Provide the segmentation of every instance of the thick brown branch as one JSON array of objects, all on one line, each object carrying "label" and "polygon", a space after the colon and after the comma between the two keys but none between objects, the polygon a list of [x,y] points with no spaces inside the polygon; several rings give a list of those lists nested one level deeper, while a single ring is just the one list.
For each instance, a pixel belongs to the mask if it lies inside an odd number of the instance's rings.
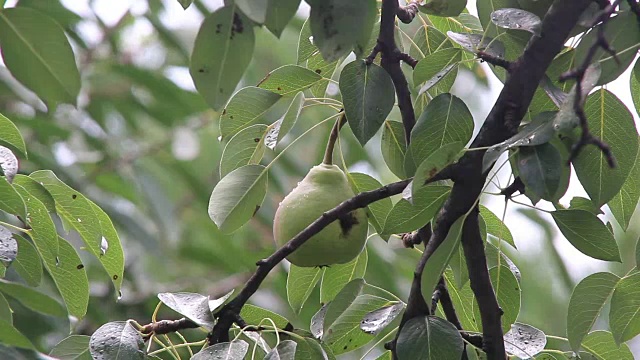
[{"label": "thick brown branch", "polygon": [[503,58],[498,57],[483,51],[478,51],[476,54],[477,58],[478,58],[490,64],[503,68],[509,72],[511,69],[512,63],[509,61]]},{"label": "thick brown branch", "polygon": [[198,328],[200,326],[187,318],[182,318],[178,320],[164,320],[148,324],[143,326],[140,331],[143,335],[147,335],[149,336],[153,334],[159,335],[160,334],[167,334],[175,332],[186,329]]},{"label": "thick brown branch", "polygon": [[513,182],[513,183],[508,186],[500,191],[500,194],[505,196],[507,199],[511,199],[514,193],[518,192],[522,194],[526,193],[525,192],[525,185],[522,181],[520,177],[516,177]]},{"label": "thick brown branch", "polygon": [[397,13],[398,19],[404,23],[407,24],[411,23],[415,17],[418,11],[418,5],[416,0],[412,0],[410,3],[405,6],[399,6]]}]

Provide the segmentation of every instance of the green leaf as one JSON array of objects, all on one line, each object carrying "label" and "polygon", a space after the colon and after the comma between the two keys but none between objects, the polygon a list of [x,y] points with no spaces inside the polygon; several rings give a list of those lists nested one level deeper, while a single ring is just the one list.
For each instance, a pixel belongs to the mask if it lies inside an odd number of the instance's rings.
[{"label": "green leaf", "polygon": [[582,197],[573,197],[570,201],[570,205],[569,210],[585,210],[590,212],[596,215],[604,214],[601,209],[596,207],[590,199]]},{"label": "green leaf", "polygon": [[621,278],[609,272],[601,272],[590,275],[582,280],[574,289],[569,303],[567,319],[567,337],[573,351],[578,351],[584,338],[592,327],[601,311],[606,301],[613,292],[616,285]]},{"label": "green leaf", "polygon": [[289,64],[291,65],[285,65],[270,72],[257,86],[260,88],[265,89],[277,94],[284,96],[304,90],[312,86],[324,78],[316,72],[300,66]]},{"label": "green leaf", "polygon": [[640,61],[636,61],[632,72],[630,78],[630,89],[633,102],[635,106],[637,112],[640,112]]},{"label": "green leaf", "polygon": [[217,10],[207,17],[202,24],[196,38],[191,58],[190,71],[191,76],[198,91],[212,108],[216,110],[220,110],[230,97],[241,79],[251,60],[253,52],[255,39],[252,22],[236,10],[234,4]]},{"label": "green leaf", "polygon": [[365,294],[357,297],[339,316],[324,333],[323,340],[329,347],[335,355],[341,354],[355,350],[363,346],[374,339],[374,335],[363,332],[360,328],[361,320],[370,312],[390,303],[387,299]]},{"label": "green leaf", "polygon": [[0,279],[0,292],[1,292],[15,299],[31,310],[45,314],[60,317],[67,317],[67,310],[55,300],[50,297],[31,288],[18,283],[11,282]]},{"label": "green leaf", "polygon": [[259,208],[266,194],[267,186],[267,171],[265,167],[260,165],[245,165],[233,171],[225,176],[215,187],[211,195],[209,202],[209,216],[223,233],[231,233],[237,230],[243,225],[248,222]]},{"label": "green leaf", "polygon": [[[414,87],[422,83],[428,81],[432,87],[439,81],[461,61],[462,57],[462,51],[458,48],[445,48],[427,55],[421,60],[418,63],[414,69],[413,74]],[[423,93],[427,89],[421,89],[419,93]],[[446,69],[449,69],[445,72],[442,72]]]},{"label": "green leaf", "polygon": [[604,26],[604,36],[607,42],[616,53],[617,59],[600,47],[597,47],[591,62],[599,62],[602,68],[602,75],[596,85],[602,85],[611,82],[624,72],[634,59],[640,44],[640,32],[636,31],[629,31],[629,29],[634,29],[638,26],[636,17],[631,11],[623,12],[612,18],[604,24],[600,24],[590,31],[587,35],[583,37],[576,49],[575,60],[575,64],[581,64],[586,58],[590,49],[597,39],[600,27]]},{"label": "green leaf", "polygon": [[437,16],[446,17],[450,17],[459,15],[465,8],[467,4],[467,0],[428,0],[423,4],[419,5],[420,11],[429,14]]},{"label": "green leaf", "polygon": [[524,30],[536,35],[540,34],[541,24],[541,19],[536,15],[527,11],[517,8],[502,8],[504,9],[499,9],[491,13],[491,21],[496,25],[503,28],[517,30]]},{"label": "green leaf", "polygon": [[470,331],[480,331],[480,319],[476,319],[474,310],[477,306],[476,300],[468,282],[460,288],[456,287],[451,270],[447,269],[443,275],[445,279],[449,293],[461,323],[464,329],[468,329]]},{"label": "green leaf", "polygon": [[[560,105],[559,110],[553,120],[552,124],[548,124],[556,131],[565,132],[569,132],[579,125],[580,121],[574,109],[577,93],[576,94],[577,89],[575,83],[566,97],[565,96],[564,102]],[[601,68],[599,63],[594,63],[587,68],[581,83],[581,99],[577,102],[584,107],[584,103],[588,98],[585,94],[589,94],[596,84],[601,75]]]},{"label": "green leaf", "polygon": [[[390,198],[386,198],[375,202],[367,206],[368,218],[369,221],[374,227],[379,234],[381,233],[386,219],[393,206],[393,204]],[[362,192],[375,190],[382,187],[381,183],[369,175],[361,173],[347,173],[347,176],[354,193],[357,194]]]},{"label": "green leaf", "polygon": [[291,326],[290,322],[284,317],[269,310],[250,304],[245,304],[242,309],[240,315],[245,322],[250,325],[258,326],[262,321],[262,325],[271,325],[271,322],[263,322],[263,319],[271,319],[275,324],[277,328],[281,329],[285,329]]},{"label": "green leaf", "polygon": [[613,335],[614,339],[617,344],[628,341],[640,333],[640,272],[636,272],[621,279],[615,287],[611,301],[611,307],[609,315],[609,322]]},{"label": "green leaf", "polygon": [[44,13],[27,8],[20,7],[3,10],[0,14],[0,44],[4,62],[15,78],[38,95],[44,101],[50,106],[60,103],[76,104],[76,99],[79,93],[81,85],[80,77],[73,52],[61,26]]},{"label": "green leaf", "polygon": [[40,183],[25,175],[19,174],[14,178],[13,184],[22,186],[28,193],[29,195],[34,197],[44,204],[46,208],[49,213],[53,213],[56,211],[55,206],[55,201],[49,192]]},{"label": "green leaf", "polygon": [[27,155],[27,149],[21,134],[18,129],[13,122],[0,113],[0,144],[8,145],[19,151],[25,158]]},{"label": "green leaf", "polygon": [[322,279],[320,291],[320,302],[326,304],[333,300],[340,291],[351,281],[358,278],[364,278],[366,270],[368,258],[368,254],[366,248],[365,248],[358,257],[345,264],[341,264],[333,265],[325,269]]},{"label": "green leaf", "polygon": [[630,224],[631,219],[640,198],[640,150],[636,158],[635,163],[630,173],[622,187],[619,193],[614,196],[607,204],[611,211],[623,230],[627,230]]},{"label": "green leaf", "polygon": [[639,139],[632,115],[624,104],[612,93],[604,89],[600,90],[588,96],[584,109],[592,135],[601,139],[610,146],[617,161],[617,166],[613,169],[609,168],[606,160],[600,149],[594,145],[583,148],[574,162],[574,166],[579,180],[594,203],[599,206],[608,202],[620,191],[634,165],[639,146]]},{"label": "green leaf", "polygon": [[422,59],[426,56],[439,50],[454,47],[444,34],[434,27],[428,25],[426,26],[421,26],[413,37],[413,41],[410,45],[408,52],[411,56],[418,60]]},{"label": "green leaf", "polygon": [[356,278],[351,281],[342,288],[332,301],[328,304],[324,318],[323,327],[323,334],[329,334],[328,331],[337,319],[347,310],[360,294],[365,284],[364,279]]},{"label": "green leaf", "polygon": [[420,164],[415,172],[414,178],[411,184],[411,189],[412,199],[422,186],[423,188],[428,180],[435,176],[446,167],[460,158],[463,154],[461,151],[465,145],[461,142],[455,142],[451,143],[448,143],[435,150]]},{"label": "green leaf", "polygon": [[444,240],[433,253],[425,265],[421,280],[421,286],[423,295],[426,299],[430,298],[439,280],[446,268],[452,256],[458,249],[461,238],[463,225],[467,215],[463,215],[452,224]]},{"label": "green leaf", "polygon": [[465,144],[470,140],[474,127],[473,118],[467,107],[462,100],[450,94],[446,93],[438,96],[432,100],[417,121],[416,125],[411,133],[411,140],[409,148],[414,162],[416,166],[420,164],[435,151],[447,144],[458,142]]},{"label": "green leaf", "polygon": [[220,118],[220,133],[221,139],[225,139],[235,134],[241,130],[260,121],[261,117],[281,98],[281,95],[256,87],[245,87],[236,92],[225,107]]},{"label": "green leaf", "polygon": [[92,358],[89,349],[90,336],[80,335],[71,335],[59,342],[51,351],[49,355],[57,359],[64,360],[92,360]]},{"label": "green leaf", "polygon": [[375,0],[353,0],[349,1],[333,0],[314,0],[308,2],[311,7],[309,20],[314,42],[317,46],[326,61],[331,62],[347,54],[354,48],[357,58],[362,55],[366,47],[374,25],[378,17],[378,12]]},{"label": "green leaf", "polygon": [[325,97],[326,91],[329,83],[329,79],[333,77],[337,68],[339,62],[341,62],[342,58],[338,60],[331,62],[325,61],[320,53],[316,51],[307,61],[306,66],[309,69],[322,76],[323,76],[323,79],[315,83],[310,89],[313,96],[318,97]]},{"label": "green leaf", "polygon": [[518,151],[516,159],[519,176],[529,191],[533,192],[536,196],[549,201],[557,201],[556,195],[561,184],[562,176],[566,174],[568,176],[568,172],[563,173],[562,168],[566,166],[562,159],[559,151],[552,144],[546,143],[537,146],[529,147],[523,147]]},{"label": "green leaf", "polygon": [[600,330],[589,333],[585,338],[582,344],[583,348],[593,355],[597,360],[632,360],[635,358],[626,344],[617,345],[614,341],[613,335],[609,332]]},{"label": "green leaf", "polygon": [[183,8],[185,10],[192,4],[194,0],[177,0],[178,2]]},{"label": "green leaf", "polygon": [[318,52],[318,50],[312,41],[313,37],[312,36],[310,24],[310,20],[308,18],[304,23],[301,30],[298,41],[297,52],[297,63],[299,64],[305,61],[311,57],[314,53]]},{"label": "green leaf", "polygon": [[280,37],[286,26],[296,13],[300,4],[300,0],[278,0],[276,1],[270,0],[266,15],[265,25],[276,37]]},{"label": "green leaf", "polygon": [[6,177],[0,177],[0,210],[1,210],[13,215],[20,216],[22,219],[26,219],[27,215],[25,204],[23,199],[10,183],[8,183]]},{"label": "green leaf", "polygon": [[202,327],[203,327],[210,331],[213,327],[215,322],[210,307],[210,301],[209,296],[205,296],[197,293],[179,292],[174,293],[160,293],[157,295],[159,300],[168,307]]},{"label": "green leaf", "polygon": [[0,292],[0,320],[3,320],[9,323],[13,323],[13,312],[6,298]]},{"label": "green leaf", "polygon": [[[518,317],[520,311],[521,291],[520,286],[518,281],[508,266],[502,265],[491,268],[489,271],[490,276],[498,302],[504,313],[501,320],[503,332],[507,333]],[[478,311],[476,318],[480,318]]]},{"label": "green leaf", "polygon": [[542,112],[535,117],[531,122],[523,127],[517,134],[506,140],[498,144],[491,146],[485,153],[483,160],[483,170],[486,171],[499,157],[503,152],[517,147],[534,146],[540,145],[546,143],[552,139],[556,132],[553,126],[553,122],[556,112]]},{"label": "green leaf", "polygon": [[398,359],[460,359],[464,348],[464,343],[457,329],[449,322],[443,319],[433,316],[419,317],[413,318],[406,322],[402,328],[398,337],[396,346]]},{"label": "green leaf", "polygon": [[299,117],[305,102],[305,97],[303,92],[299,92],[292,100],[292,101],[283,117],[270,126],[265,139],[265,145],[273,151],[277,145],[286,136],[296,123]]},{"label": "green leaf", "polygon": [[400,122],[388,120],[384,122],[381,140],[381,151],[385,162],[388,168],[399,178],[404,179],[406,176],[404,169],[404,159],[406,151],[406,143],[403,124]]},{"label": "green leaf", "polygon": [[234,0],[235,3],[240,10],[248,17],[255,22],[259,24],[263,24],[266,19],[267,11],[269,0]]},{"label": "green leaf", "polygon": [[86,272],[80,258],[74,248],[62,238],[58,238],[59,246],[58,258],[52,257],[50,253],[41,251],[38,247],[40,255],[43,259],[45,267],[53,279],[66,305],[69,314],[80,319],[86,314],[89,298],[89,284]]},{"label": "green leaf", "polygon": [[253,125],[243,129],[232,137],[224,148],[220,162],[220,177],[223,178],[232,171],[242,166],[254,164],[259,164],[265,152],[265,139],[268,129],[266,125],[259,124]]},{"label": "green leaf", "polygon": [[90,251],[100,262],[111,279],[116,291],[120,292],[124,270],[124,255],[121,243],[116,231],[108,215],[94,203],[87,198],[58,179],[53,172],[44,170],[32,173],[30,177],[39,182],[47,189],[56,202],[56,211],[61,218],[74,229],[78,232]]},{"label": "green leaf", "polygon": [[526,359],[536,355],[545,348],[546,342],[546,335],[540,330],[530,325],[519,323],[515,323],[508,332],[504,335],[505,349],[507,353],[512,354],[522,359]]},{"label": "green leaf", "polygon": [[41,256],[43,252],[50,254],[52,258],[58,257],[58,237],[55,225],[52,220],[44,204],[36,198],[31,196],[21,185],[13,185],[17,192],[23,196],[26,204],[29,215],[25,219],[27,223],[31,228],[29,235],[32,239]]},{"label": "green leaf", "polygon": [[394,105],[395,99],[394,85],[388,73],[379,66],[374,64],[366,65],[365,60],[357,60],[346,65],[343,69],[340,76],[340,90],[342,94],[346,116],[352,131],[362,145],[366,144],[375,134],[381,126]]},{"label": "green leaf", "polygon": [[483,205],[480,205],[480,215],[484,221],[486,225],[487,233],[492,235],[501,240],[506,242],[515,248],[516,246],[512,235],[509,229],[505,223],[497,216],[493,212]]},{"label": "green leaf", "polygon": [[320,278],[322,274],[322,269],[313,267],[309,268],[305,267],[298,267],[292,264],[290,267],[287,279],[287,299],[295,314],[299,314],[302,308],[308,299]]},{"label": "green leaf", "polygon": [[16,259],[11,265],[16,271],[25,281],[29,285],[35,287],[39,285],[41,281],[43,269],[41,260],[33,244],[18,234],[13,234],[14,239],[17,241],[18,247],[18,253]]},{"label": "green leaf", "polygon": [[29,339],[25,336],[10,323],[5,320],[0,318],[0,344],[27,349],[35,349],[34,345],[33,345]]},{"label": "green leaf", "polygon": [[144,348],[144,342],[140,333],[127,321],[117,321],[104,324],[91,335],[89,346],[91,355],[95,359],[117,359],[140,360],[145,359]]},{"label": "green leaf", "polygon": [[386,235],[403,233],[415,230],[423,226],[432,219],[449,195],[451,189],[446,186],[431,186],[422,187],[412,198],[413,204],[403,198],[395,205],[388,215],[385,221],[384,229],[382,233]]},{"label": "green leaf", "polygon": [[591,212],[583,210],[559,210],[551,213],[559,229],[565,237],[574,247],[586,255],[598,259],[608,261],[621,261],[618,247],[612,232]]}]

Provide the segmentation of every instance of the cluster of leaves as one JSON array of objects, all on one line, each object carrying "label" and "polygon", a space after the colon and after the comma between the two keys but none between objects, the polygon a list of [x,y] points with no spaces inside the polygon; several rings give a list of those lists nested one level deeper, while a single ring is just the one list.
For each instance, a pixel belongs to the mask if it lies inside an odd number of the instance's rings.
[{"label": "cluster of leaves", "polygon": [[[412,36],[397,26],[397,36],[417,63],[408,79],[418,120],[406,144],[403,124],[394,120],[394,86],[389,74],[378,65],[360,60],[373,51],[378,33],[378,6],[375,0],[339,1],[307,1],[312,10],[299,35],[296,63],[274,69],[261,82],[237,90],[254,54],[257,30],[263,27],[279,38],[300,5],[300,0],[275,2],[234,0],[206,16],[195,40],[189,69],[196,88],[209,107],[220,112],[219,135],[225,146],[220,159],[219,180],[210,196],[208,211],[220,234],[235,233],[258,214],[267,194],[270,170],[292,144],[344,112],[355,139],[363,147],[381,130],[380,147],[385,164],[399,179],[414,178],[399,201],[384,199],[368,206],[370,226],[382,239],[416,230],[432,220],[451,192],[449,182],[422,186],[423,182],[464,154],[474,132],[473,116],[463,101],[450,93],[459,72],[481,70],[474,55],[479,51],[510,62],[519,58],[531,36],[539,36],[541,19],[552,1],[477,0],[478,19],[465,10],[466,1],[426,0],[416,18],[421,24]],[[568,209],[559,204],[569,185],[568,154],[580,131],[574,108],[576,88],[557,79],[585,59],[598,31],[580,25],[574,31],[576,46],[568,46],[552,63],[528,110],[527,121],[517,135],[488,149],[484,158],[487,170],[507,151],[512,173],[525,184],[524,194],[534,205],[543,200],[556,207],[550,214],[564,236],[577,250],[597,260],[622,261],[612,228],[597,218],[605,204],[625,231],[640,197],[639,137],[629,108],[603,86],[581,99],[592,133],[611,145],[619,166],[610,170],[598,148],[585,148],[573,163],[578,179],[590,198],[573,198]],[[379,344],[395,334],[405,303],[387,291],[363,281],[370,257],[366,250],[350,263],[323,269],[290,267],[287,278],[287,299],[295,314],[300,313],[319,282],[321,308],[314,316],[308,330],[294,329],[287,318],[257,306],[245,305],[239,315],[248,327],[232,329],[235,340],[209,346],[194,355],[191,346],[203,347],[204,340],[175,345],[165,335],[145,334],[135,321],[106,323],[90,337],[73,335],[54,348],[51,356],[114,358],[116,352],[134,358],[180,356],[177,349],[186,349],[193,358],[283,358],[328,359],[363,347],[377,339]],[[73,247],[59,235],[56,225],[75,230],[112,279],[118,292],[123,278],[124,261],[120,241],[108,216],[93,202],[58,179],[53,172],[40,170],[19,176],[16,155],[27,157],[26,145],[14,123],[0,116],[0,161],[4,175],[0,182],[0,209],[15,221],[0,228],[1,259],[30,286],[39,285],[45,265],[66,306],[19,282],[0,281],[0,292],[41,313],[81,318],[87,311],[89,287],[85,268]],[[515,241],[504,221],[482,205],[480,225],[494,290],[504,313],[502,321],[508,353],[521,358],[566,359],[574,353],[604,359],[632,359],[625,342],[640,333],[638,272],[632,270],[622,278],[610,273],[591,274],[576,287],[569,306],[567,344],[553,345],[541,330],[517,322],[521,300],[521,272],[504,251],[515,251]],[[76,104],[81,80],[65,30],[64,16],[56,18],[26,0],[19,7],[0,10],[0,44],[5,64],[15,79],[35,93],[51,111],[60,103]],[[428,262],[422,278],[423,296],[428,300],[442,275],[465,333],[481,332],[481,323],[460,243],[463,218],[457,220],[446,239]],[[464,350],[471,358],[482,358],[481,350],[465,345],[461,333],[438,312],[433,316],[413,318],[403,326],[396,347],[399,358],[459,359]],[[581,87],[584,94],[615,79],[633,63],[640,40],[635,14],[623,6],[617,15],[605,24],[605,36],[618,54],[617,60],[604,51],[598,52]],[[167,91],[146,113],[167,121],[205,110],[204,103],[164,80],[125,66],[115,69],[125,78],[148,85],[150,91]],[[215,324],[214,314],[232,294],[214,300],[194,293],[160,293],[160,302],[208,332]],[[10,306],[0,294],[0,304],[8,316],[0,333],[1,344],[31,349],[35,346],[11,324]],[[323,107],[335,112],[294,139],[285,139],[309,107]],[[383,186],[368,174],[351,172],[347,174],[356,194]],[[610,332],[590,330],[611,295]],[[629,84],[636,106],[640,108],[640,65],[637,61]],[[490,67],[500,80],[507,76],[503,69]],[[149,350],[153,341],[161,345],[159,350]],[[584,13],[586,24],[594,12]],[[193,1],[181,0],[184,9]],[[97,104],[92,116],[102,113]],[[379,358],[391,358],[390,350]]]}]

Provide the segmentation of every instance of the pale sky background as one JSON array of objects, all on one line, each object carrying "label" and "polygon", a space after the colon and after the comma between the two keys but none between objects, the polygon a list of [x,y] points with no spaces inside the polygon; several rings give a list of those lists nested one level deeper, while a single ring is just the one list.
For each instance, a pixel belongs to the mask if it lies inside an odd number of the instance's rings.
[{"label": "pale sky background", "polygon": [[[530,257],[539,254],[542,241],[540,228],[516,210],[522,206],[509,203],[505,220],[512,232],[520,253]],[[571,276],[575,282],[594,272],[606,270],[609,263],[590,258],[578,251],[555,229],[555,245],[559,252],[567,261]],[[163,54],[159,49],[148,48],[143,39],[154,31],[151,25],[143,19],[130,28],[128,36],[122,37],[126,47],[137,49],[146,45],[145,51],[132,52],[134,63],[143,66],[152,67],[160,65]],[[112,25],[128,10],[134,14],[143,14],[147,9],[147,2],[136,0],[93,0],[93,8],[107,25]],[[203,17],[192,7],[184,11],[177,0],[164,0],[167,10],[162,19],[170,29],[191,29],[195,35]],[[495,77],[489,75],[491,91],[481,94],[463,85],[460,76],[452,91],[466,101],[474,97],[483,96],[482,107],[473,109],[474,118],[478,121],[485,118],[498,95],[502,85]],[[606,87],[618,96],[630,109],[634,109],[629,88],[630,69]],[[164,74],[184,89],[194,89],[192,81],[186,68],[174,67]],[[92,16],[88,0],[61,0],[66,6],[82,16],[88,17]],[[574,172],[569,190],[560,203],[568,206],[570,199],[575,196],[586,196],[585,192],[576,180]],[[79,30],[94,42],[100,42],[100,31],[89,23],[82,23]],[[491,197],[489,204],[492,211],[501,217],[504,205],[502,197]],[[498,180],[503,187],[507,185],[509,170],[499,173]],[[211,10],[222,5],[223,0],[209,0],[205,2]],[[468,9],[472,14],[477,15],[475,9],[475,0],[469,0]],[[298,14],[308,14],[308,5],[303,1]],[[636,339],[632,345],[636,354],[640,353],[640,341]],[[549,210],[554,210],[550,204],[542,201],[537,206]],[[636,127],[640,127],[637,113],[632,110],[636,123]],[[552,222],[550,215],[541,213],[544,218]],[[17,1],[9,0],[6,6],[11,6]],[[605,207],[604,220],[610,215]],[[525,197],[518,197],[520,201],[528,203]],[[634,218],[639,219],[637,210]],[[633,238],[639,238],[636,232]],[[492,73],[487,69],[488,75]]]}]

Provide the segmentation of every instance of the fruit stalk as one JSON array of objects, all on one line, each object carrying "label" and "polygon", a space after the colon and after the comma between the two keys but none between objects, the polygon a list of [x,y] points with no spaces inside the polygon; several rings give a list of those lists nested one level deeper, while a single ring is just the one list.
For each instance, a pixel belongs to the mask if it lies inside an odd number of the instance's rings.
[{"label": "fruit stalk", "polygon": [[333,165],[333,151],[341,128],[346,122],[346,116],[344,112],[343,113],[336,122],[333,127],[328,141],[323,160],[323,164],[329,165]]}]

